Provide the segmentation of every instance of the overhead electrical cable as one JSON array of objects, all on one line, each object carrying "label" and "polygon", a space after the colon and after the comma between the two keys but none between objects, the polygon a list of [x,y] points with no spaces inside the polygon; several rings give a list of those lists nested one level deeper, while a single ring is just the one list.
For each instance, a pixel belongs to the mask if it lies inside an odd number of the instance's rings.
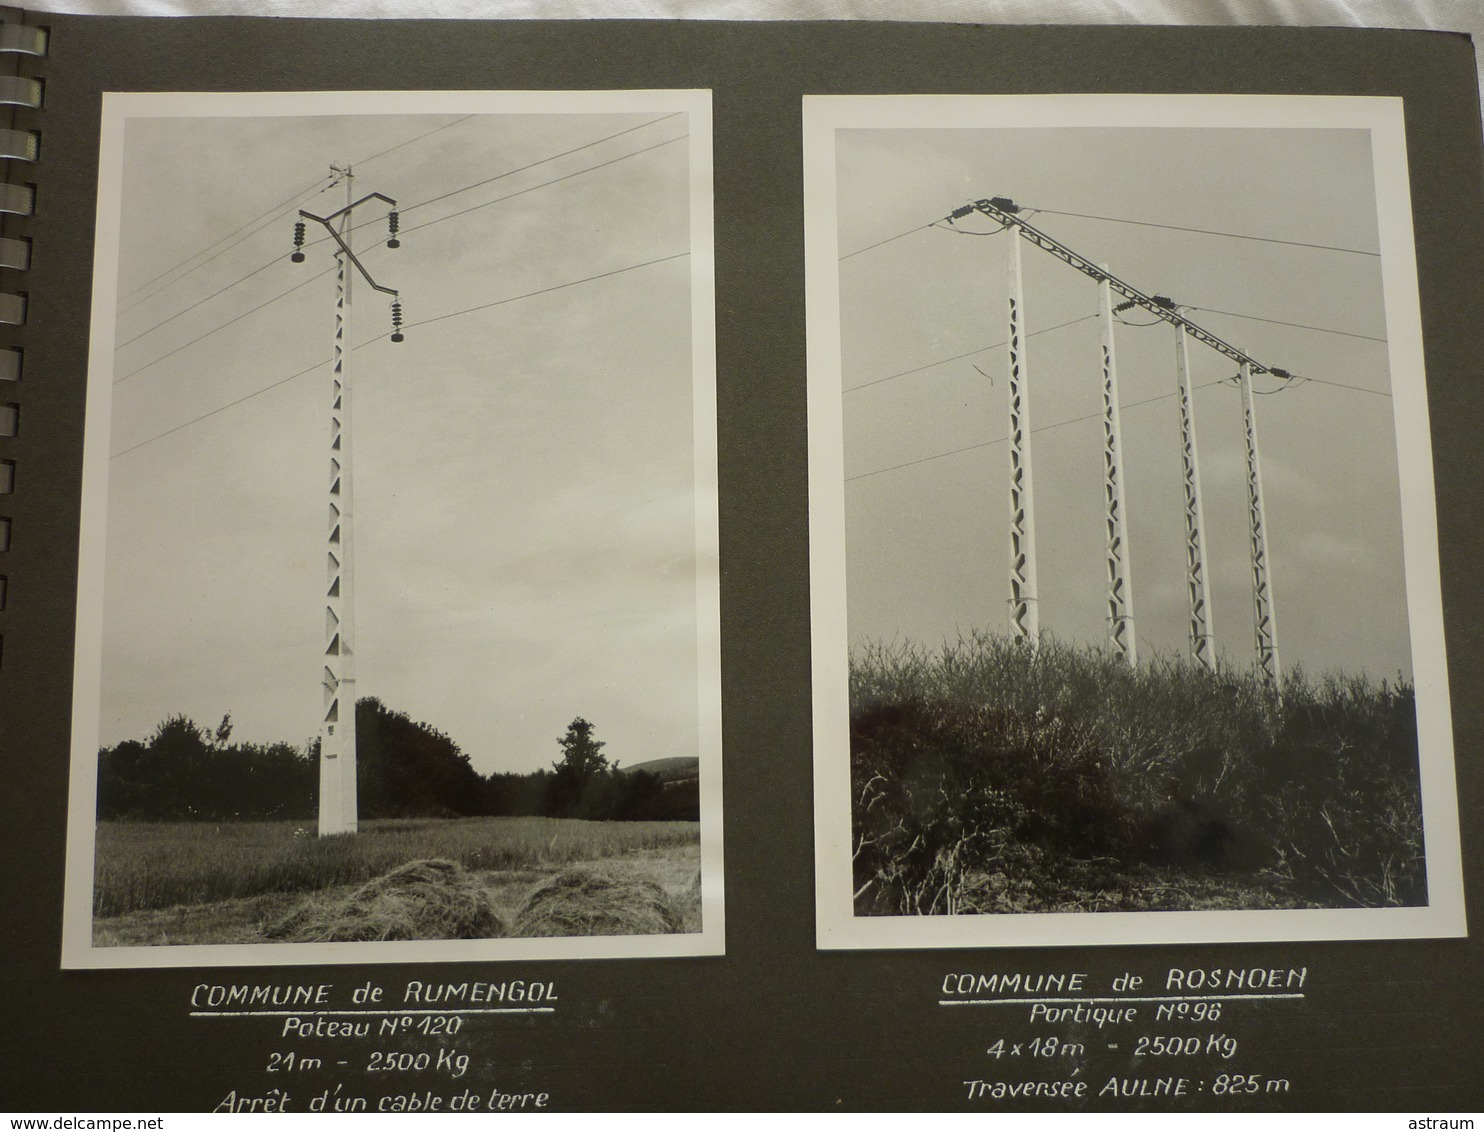
[{"label": "overhead electrical cable", "polygon": [[1387,343],[1387,338],[1373,336],[1352,332],[1249,315],[1203,307],[1192,306],[1188,309],[1243,319],[1349,337],[1381,343]]},{"label": "overhead electrical cable", "polygon": [[1304,375],[1299,378],[1301,383],[1313,382],[1324,385],[1359,392],[1366,393],[1390,399],[1393,395],[1388,391],[1378,390],[1336,381]]},{"label": "overhead electrical cable", "polygon": [[[842,389],[842,393],[849,393],[893,380],[994,349],[1005,346],[1007,342],[1001,341],[987,346],[879,378]],[[1026,335],[1027,338],[1049,333],[1086,321],[1098,318],[1098,314],[1094,313],[1082,317],[1031,332]]]},{"label": "overhead electrical cable", "polygon": [[990,237],[998,235],[1004,232],[1007,227],[1003,224],[991,231],[976,231],[957,227],[951,220],[945,221],[940,220],[929,226],[952,232],[958,235],[984,237]]},{"label": "overhead electrical cable", "polygon": [[[678,116],[681,112],[677,111],[616,132],[572,148],[403,208],[399,212],[404,216],[421,208],[560,159]],[[503,197],[495,198],[480,205],[448,214],[433,221],[403,229],[403,234],[422,229],[439,222],[517,196],[548,184],[554,184],[662,146],[687,138],[685,134],[554,179]],[[351,230],[377,223],[374,219],[353,226]],[[324,242],[328,237],[322,237],[309,244]]]},{"label": "overhead electrical cable", "polygon": [[[558,291],[582,284],[608,278],[645,267],[686,257],[691,253],[687,251],[630,265],[571,281],[436,316],[406,325],[408,329]],[[290,376],[271,383],[237,399],[111,455],[111,459],[127,454],[269,391],[308,374],[329,363],[330,359],[324,359]],[[352,349],[358,350],[387,336],[382,333],[357,344]]]},{"label": "overhead electrical cable", "polygon": [[926,224],[920,225],[846,254],[839,257],[841,262],[912,234],[937,226],[938,222],[934,221]]},{"label": "overhead electrical cable", "polygon": [[631,265],[514,296],[435,316],[407,324],[407,330],[467,314],[489,309],[525,299],[547,294],[581,284],[612,277],[642,268],[683,258],[691,254],[689,250]]},{"label": "overhead electrical cable", "polygon": [[677,111],[639,124],[536,161],[506,171],[491,177],[428,199],[402,209],[403,216],[415,210],[550,162],[593,147],[678,116],[681,112]]},{"label": "overhead electrical cable", "polygon": [[114,459],[139,449],[225,411],[310,373],[330,363],[331,359],[326,358],[294,374],[254,391],[226,404],[153,436],[146,440],[111,454],[110,459]]},{"label": "overhead electrical cable", "polygon": [[[1004,341],[949,357],[842,389],[842,393],[847,393],[903,377],[1006,345]],[[1185,309],[1196,310],[1291,327],[1385,343],[1386,339],[1323,327],[1276,320],[1207,308],[1191,306]],[[1033,337],[1098,317],[1094,314],[1031,332],[1027,337]],[[1130,326],[1160,325],[1156,323],[1139,324],[1121,323]],[[1306,380],[1320,380],[1315,377]],[[1372,390],[1361,390],[1368,392],[1376,392]]]},{"label": "overhead electrical cable", "polygon": [[423,223],[402,229],[404,235],[465,214],[577,177],[686,139],[689,135],[681,135],[608,160],[505,195],[437,218]]},{"label": "overhead electrical cable", "polygon": [[471,114],[461,116],[451,121],[401,142],[397,143],[370,156],[351,163],[352,168],[357,169],[383,157],[392,152],[467,121],[476,116]]},{"label": "overhead electrical cable", "polygon": [[[470,207],[402,230],[403,235],[429,227],[433,225],[532,191],[582,175],[684,139],[687,135],[681,135],[655,144],[585,168]],[[282,256],[278,255],[237,279],[119,344],[115,349],[121,349],[160,328],[281,261]],[[529,169],[626,134],[643,127],[630,128],[519,168],[464,188],[447,193],[422,203],[426,204],[445,199],[467,190]],[[307,242],[309,247],[328,241],[328,236]],[[676,115],[667,115],[643,125],[650,125]],[[415,205],[400,211],[403,216],[421,205]],[[364,223],[356,227],[365,227]]]},{"label": "overhead electrical cable", "polygon": [[[1006,436],[888,467],[847,477],[844,482],[849,482],[874,476],[958,454],[1003,443],[1009,440]],[[1033,433],[1043,432],[1103,418],[1102,411],[1032,428]],[[1338,388],[1390,398],[1390,392],[1381,391],[1318,378],[1302,377],[1301,382],[1314,382]],[[1120,405],[1121,410],[1131,409],[1178,396],[1176,391]],[[1232,379],[1222,378],[1195,386],[1196,390],[1229,384]],[[1275,393],[1281,390],[1271,390],[1266,392]]]},{"label": "overhead electrical cable", "polygon": [[131,297],[154,282],[161,279],[239,233],[240,237],[220,249],[173,280],[121,307],[120,313],[126,313],[184,279],[274,222],[300,204],[305,199],[318,193],[320,181],[295,194],[266,212],[254,218],[212,244],[135,288],[127,297]]},{"label": "overhead electrical cable", "polygon": [[[973,450],[989,447],[1006,442],[1010,437],[1004,436],[995,439],[888,467],[845,477],[845,482],[867,478]],[[1032,434],[1049,431],[1092,420],[1102,419],[1104,412],[1098,412],[1032,428]],[[1131,409],[1177,396],[1178,390],[1121,405],[1121,410]],[[1222,384],[1228,379],[1224,378],[1194,386],[1195,389],[1203,389]]]},{"label": "overhead electrical cable", "polygon": [[1277,238],[1136,220],[1029,206],[1022,206],[1029,212],[1073,217],[1223,237],[1358,255],[1378,257],[1380,253],[1361,249]]},{"label": "overhead electrical cable", "polygon": [[[171,286],[265,227],[306,197],[325,191],[329,186],[322,183],[332,178],[328,175],[319,179],[290,197],[248,221],[212,244],[135,288],[126,298],[131,297],[149,285],[211,250],[224,241],[239,233],[243,235],[198,264],[183,275],[148,295],[142,297],[120,310],[127,311]],[[355,163],[358,167],[367,164],[399,149],[465,121],[474,116],[467,115],[398,143]],[[265,222],[252,228],[259,221]]]},{"label": "overhead electrical cable", "polygon": [[280,262],[283,257],[280,255],[221,288],[199,299],[176,313],[116,345],[115,350],[121,350],[157,330],[266,270]]},{"label": "overhead electrical cable", "polygon": [[323,270],[261,303],[239,314],[208,331],[134,369],[114,381],[116,386],[149,368],[237,322],[261,310],[324,276],[332,273],[335,269],[331,267]]}]

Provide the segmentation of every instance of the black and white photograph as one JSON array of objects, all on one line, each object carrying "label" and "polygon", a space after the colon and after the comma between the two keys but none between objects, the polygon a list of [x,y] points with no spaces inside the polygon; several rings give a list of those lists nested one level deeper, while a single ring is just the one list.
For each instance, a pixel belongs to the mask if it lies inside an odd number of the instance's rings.
[{"label": "black and white photograph", "polygon": [[1425,377],[1400,98],[1112,96],[807,97],[804,113],[818,946],[840,948],[1439,937],[1465,934]]},{"label": "black and white photograph", "polygon": [[105,95],[83,486],[64,967],[699,955],[724,951],[710,97],[706,90],[553,92]]}]

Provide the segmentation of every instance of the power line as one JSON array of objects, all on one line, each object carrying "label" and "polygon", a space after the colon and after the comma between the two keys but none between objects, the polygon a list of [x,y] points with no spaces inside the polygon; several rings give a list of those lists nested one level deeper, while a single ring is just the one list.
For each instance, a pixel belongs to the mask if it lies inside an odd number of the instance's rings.
[{"label": "power line", "polygon": [[920,225],[862,248],[839,257],[840,262],[902,238],[908,235],[937,226],[938,221],[927,224]]},{"label": "power line", "polygon": [[[1380,253],[1361,249],[1200,228],[1135,220],[1124,218],[1028,206],[1022,206],[1022,211],[1057,215],[1215,236],[1374,257],[1379,257]],[[924,229],[942,226],[938,220],[928,224],[914,227],[840,257],[842,261]],[[997,235],[999,231],[991,233],[972,232],[945,228],[961,235]]]},{"label": "power line", "polygon": [[[1003,443],[1010,438],[1006,436],[895,465],[844,478],[846,482],[872,477],[892,471]],[[1391,393],[1318,378],[1300,377],[1301,382],[1314,382],[1348,390],[1390,398]],[[1100,411],[1033,428],[1032,433],[1047,431],[1102,418],[1104,414]],[[1178,395],[1177,391],[1122,404],[1119,408],[1126,410],[1165,400]],[[1232,379],[1222,378],[1195,386],[1197,390],[1228,384]]]},{"label": "power line", "polygon": [[929,462],[970,451],[988,447],[1004,442],[1009,437],[1001,437],[994,440],[982,442],[930,456],[852,476],[845,477],[844,482],[850,482],[879,475]]},{"label": "power line", "polygon": [[[691,253],[688,251],[635,264],[541,289],[407,324],[408,329],[550,293],[585,283],[611,277],[652,265],[686,257]],[[281,379],[220,407],[173,427],[146,440],[113,454],[110,459],[119,457],[163,438],[305,375],[329,363],[329,359],[324,359],[286,378]],[[356,345],[352,348],[358,350],[387,336],[381,333]]]},{"label": "power line", "polygon": [[[1387,339],[1329,328],[1270,319],[1209,308],[1192,306],[1188,309],[1319,332],[1357,338],[1385,344]],[[841,394],[852,392],[916,373],[1004,346],[1005,342],[1001,341],[981,348],[938,360],[919,366],[843,389]],[[1026,337],[1032,337],[1096,318],[1097,313],[1032,332]],[[1346,386],[1332,381],[1322,383],[1356,389],[1363,392],[1378,392],[1354,386]],[[1159,323],[1135,324],[1123,323],[1130,326],[1151,326]],[[1322,381],[1322,379],[1305,376],[1304,380]]]},{"label": "power line", "polygon": [[[322,193],[328,186],[319,187],[328,178],[322,177],[290,197],[248,221],[212,244],[135,288],[127,297],[131,297],[143,289],[240,232],[242,236],[203,261],[175,280],[122,308],[122,312],[126,312],[178,282],[250,237],[284,213],[302,198],[317,190]],[[466,115],[398,143],[359,161],[355,165],[364,165],[475,116]],[[263,219],[263,223],[250,231],[243,231]]]},{"label": "power line", "polygon": [[1241,314],[1234,312],[1192,306],[1189,309],[1272,324],[1350,337],[1384,344],[1389,340],[1385,338],[1316,326]]},{"label": "power line", "polygon": [[352,163],[353,167],[358,168],[383,157],[390,153],[466,121],[476,116],[471,114],[459,117],[452,121],[393,145],[375,154]]},{"label": "power line", "polygon": [[[689,135],[681,135],[680,137],[668,139],[636,151],[631,152],[609,160],[526,188],[463,210],[447,214],[434,220],[402,230],[404,235],[465,214],[512,198],[554,184],[603,168],[607,166],[642,154],[683,139]],[[446,193],[417,205],[401,210],[402,215],[422,206],[440,200],[446,199],[457,194],[492,182],[558,159],[580,150],[589,148],[632,132],[645,126],[657,123],[677,115],[671,114],[607,136],[563,152],[506,172],[496,176],[463,188]],[[140,339],[198,307],[242,283],[281,261],[282,256],[275,256],[270,260],[214,292],[193,303],[116,346],[115,349],[120,349]],[[312,246],[325,241],[327,237],[322,237],[317,240],[311,241],[308,246]],[[407,144],[429,135],[425,134],[401,144]],[[199,338],[192,341],[200,341]],[[364,224],[357,227],[367,226]]]},{"label": "power line", "polygon": [[408,329],[426,325],[467,314],[500,306],[520,300],[550,293],[581,284],[611,277],[649,266],[690,256],[689,250],[635,264],[515,296],[486,303],[407,324]]},{"label": "power line", "polygon": [[1300,381],[1305,383],[1312,382],[1343,389],[1366,393],[1390,399],[1393,395],[1387,391],[1377,390],[1321,378],[1310,377],[1300,375]]},{"label": "power line", "polygon": [[472,206],[402,230],[406,234],[424,229],[433,225],[525,194],[530,192],[556,184],[646,153],[681,140],[685,140],[689,135],[681,135],[608,160],[600,163],[491,200],[478,205]]},{"label": "power line", "polygon": [[[1007,441],[1010,437],[1004,436],[995,439],[888,467],[844,478],[848,482],[874,476],[974,450],[993,446]],[[1033,428],[1032,433],[1049,431],[1079,423],[1103,418],[1102,411]],[[1131,409],[1177,396],[1178,391],[1158,395],[1122,405],[1120,409]],[[1226,378],[1197,385],[1194,389],[1206,389],[1224,383]]]},{"label": "power line", "polygon": [[[244,234],[183,274],[151,292],[120,308],[120,313],[125,313],[166,290],[258,232],[294,207],[303,198],[315,192],[321,181],[317,181],[306,189],[300,191],[234,230],[212,244],[135,288],[127,297],[131,297],[151,284],[190,262],[240,232]],[[249,231],[244,231],[261,220],[263,223]]]},{"label": "power line", "polygon": [[[930,363],[843,389],[842,394],[859,390],[909,375],[1004,346],[1007,342],[1001,341],[981,348]],[[1025,337],[1032,337],[1048,333],[1099,317],[1095,313],[1032,332]]]},{"label": "power line", "polygon": [[147,329],[117,344],[115,350],[121,350],[175,320],[262,272],[278,264],[283,258],[279,255],[223,287],[207,295]]},{"label": "power line", "polygon": [[1025,211],[1073,217],[1216,236],[1359,255],[1379,257],[1379,252],[1322,244],[1191,227],[1181,226],[1051,209],[1022,206]]},{"label": "power line", "polygon": [[[400,210],[402,216],[426,206],[495,182],[604,143],[678,116],[683,112],[677,111],[616,132],[572,148],[406,207]],[[582,175],[688,137],[684,134],[559,177],[443,216],[431,221],[402,230],[404,234],[420,230],[429,226],[540,188]],[[351,227],[351,232],[375,222],[368,221]]]},{"label": "power line", "polygon": [[636,125],[562,152],[510,170],[464,187],[437,196],[408,207],[402,210],[403,216],[415,210],[459,194],[497,181],[527,170],[615,139],[678,116],[681,112],[677,111]]},{"label": "power line", "polygon": [[112,383],[116,386],[149,368],[237,322],[259,311],[320,278],[331,273],[335,268],[327,268],[250,309],[239,314],[209,331],[157,357],[117,379]]},{"label": "power line", "polygon": [[327,358],[288,377],[282,379],[174,427],[111,455],[109,459],[114,459],[139,449],[254,398],[290,382],[328,364],[331,359]]}]

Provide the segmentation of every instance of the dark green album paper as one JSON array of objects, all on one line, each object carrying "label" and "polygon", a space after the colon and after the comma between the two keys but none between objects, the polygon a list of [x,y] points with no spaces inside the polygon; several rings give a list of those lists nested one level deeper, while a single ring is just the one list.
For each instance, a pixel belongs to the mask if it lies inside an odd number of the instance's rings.
[{"label": "dark green album paper", "polygon": [[184,20],[14,15],[47,33],[45,55],[6,52],[15,91],[6,181],[35,191],[0,230],[31,255],[0,270],[25,316],[0,330],[16,372],[0,384],[0,819],[11,907],[4,932],[10,1050],[0,1100],[11,1111],[1393,1111],[1427,1115],[1484,1108],[1484,956],[1468,922],[1480,893],[1478,602],[1482,147],[1473,48],[1461,35],[1340,29],[1060,28],[848,23]]}]

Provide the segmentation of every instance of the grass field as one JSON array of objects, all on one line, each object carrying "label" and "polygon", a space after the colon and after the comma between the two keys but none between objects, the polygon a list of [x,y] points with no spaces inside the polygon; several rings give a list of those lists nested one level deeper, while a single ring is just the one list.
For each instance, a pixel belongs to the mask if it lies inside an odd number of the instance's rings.
[{"label": "grass field", "polygon": [[454,860],[479,878],[497,910],[507,920],[532,890],[566,866],[601,864],[607,869],[651,878],[672,895],[685,914],[685,931],[700,931],[700,906],[693,886],[700,867],[699,828],[694,822],[624,823],[522,817],[451,819],[394,819],[366,821],[357,834],[324,839],[303,834],[294,822],[190,823],[98,823],[95,854],[94,943],[98,946],[263,942],[263,930],[312,893],[316,899],[336,900],[363,883],[412,860],[435,858]]},{"label": "grass field", "polygon": [[1134,669],[1107,651],[1044,640],[1038,649],[992,634],[974,634],[933,652],[910,644],[862,648],[852,657],[851,688],[856,907],[859,914],[1390,906],[1426,903],[1415,708],[1411,686],[1344,673],[1313,678],[1295,670],[1275,689],[1244,668],[1207,671],[1182,657],[1153,657]]}]

